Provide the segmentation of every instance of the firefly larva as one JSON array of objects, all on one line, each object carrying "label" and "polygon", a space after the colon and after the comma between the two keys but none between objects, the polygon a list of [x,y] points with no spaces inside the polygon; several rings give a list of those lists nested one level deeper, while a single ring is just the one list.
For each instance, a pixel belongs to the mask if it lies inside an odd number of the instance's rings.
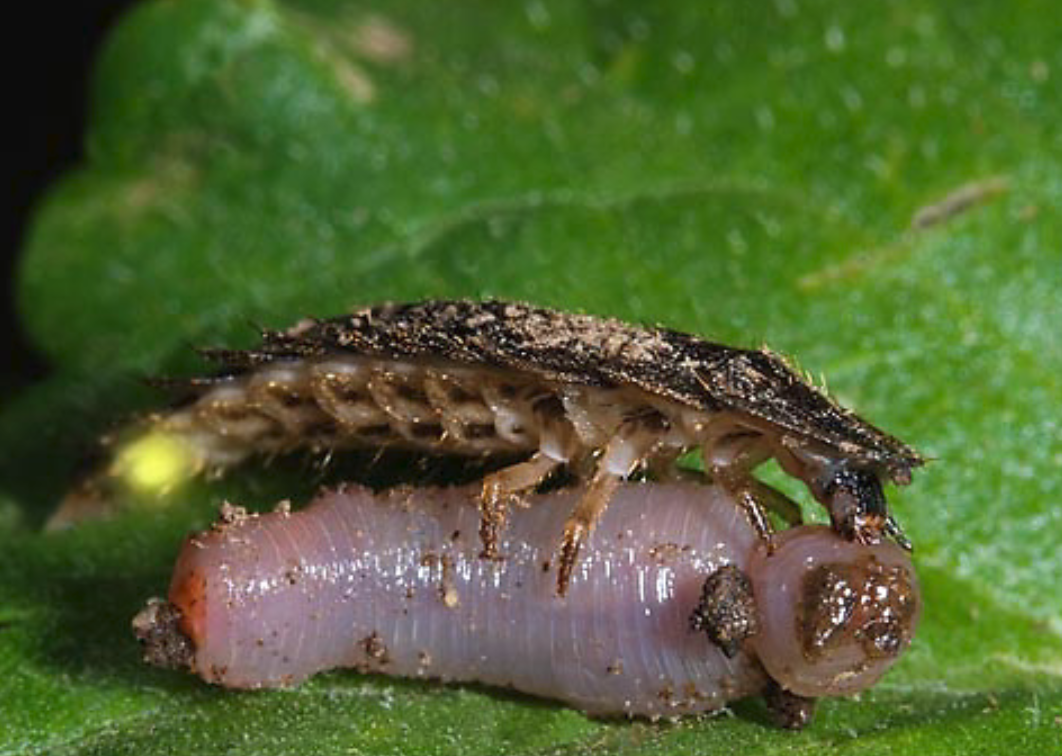
[{"label": "firefly larva", "polygon": [[894,544],[857,545],[824,526],[800,526],[781,533],[771,556],[730,493],[713,485],[643,483],[621,485],[585,546],[565,596],[557,596],[550,566],[555,534],[582,491],[567,489],[533,497],[498,537],[505,560],[484,560],[479,556],[477,488],[395,489],[381,495],[353,486],[326,493],[304,511],[251,515],[229,513],[214,529],[190,538],[179,558],[166,601],[153,600],[133,623],[151,662],[189,668],[208,681],[233,688],[290,686],[317,672],[341,666],[399,676],[483,682],[564,701],[592,714],[666,717],[717,709],[734,699],[762,693],[782,726],[799,728],[809,721],[815,697],[852,694],[874,683],[909,644],[921,609],[918,585],[907,554]]},{"label": "firefly larva", "polygon": [[906,485],[923,459],[916,451],[833,402],[769,351],[731,348],[668,329],[638,327],[611,320],[498,301],[430,301],[414,304],[384,304],[332,319],[304,321],[287,330],[263,332],[261,345],[251,350],[207,350],[203,353],[221,366],[218,375],[183,382],[194,393],[188,404],[149,420],[151,429],[185,441],[198,467],[224,468],[255,454],[272,454],[302,447],[320,450],[395,447],[468,455],[523,455],[525,459],[485,477],[480,497],[482,555],[497,559],[509,508],[561,467],[585,475],[586,489],[564,523],[555,567],[557,592],[564,595],[579,552],[621,482],[642,467],[665,475],[679,456],[699,448],[706,473],[738,502],[763,540],[771,541],[770,508],[791,523],[799,522],[799,509],[789,498],[755,478],[752,470],[770,458],[805,484],[829,512],[834,529],[849,540],[872,545],[890,536],[906,547],[906,539],[888,511],[882,488],[884,480]]}]

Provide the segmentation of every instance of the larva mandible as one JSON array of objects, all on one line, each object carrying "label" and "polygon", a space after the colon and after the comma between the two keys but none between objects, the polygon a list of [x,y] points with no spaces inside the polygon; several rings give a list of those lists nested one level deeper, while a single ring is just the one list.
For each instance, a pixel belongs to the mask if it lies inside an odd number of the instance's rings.
[{"label": "larva mandible", "polygon": [[707,474],[740,502],[760,536],[770,543],[772,529],[765,510],[774,510],[791,524],[801,520],[798,505],[754,476],[753,469],[772,457],[828,509],[834,529],[850,540],[871,545],[889,537],[910,548],[885,503],[882,481],[906,484],[923,459],[916,451],[830,400],[769,351],[731,348],[668,329],[636,327],[616,321],[509,302],[462,300],[380,305],[332,319],[304,321],[285,331],[264,331],[261,345],[251,350],[203,350],[221,366],[218,375],[178,382],[194,394],[184,407],[150,418],[150,429],[184,441],[198,468],[221,469],[253,456],[308,448],[324,451],[355,447],[392,447],[466,455],[523,454],[526,459],[485,477],[480,498],[483,556],[496,559],[510,504],[529,494],[558,468],[590,469],[586,491],[564,524],[555,571],[558,594],[565,592],[581,548],[621,481],[643,466],[666,475],[678,457],[699,447]]},{"label": "larva mandible", "polygon": [[893,543],[857,545],[824,526],[800,526],[781,533],[771,556],[731,494],[714,484],[623,484],[586,544],[565,597],[556,596],[549,565],[555,533],[583,491],[567,489],[533,497],[529,507],[516,510],[498,545],[508,556],[500,562],[479,558],[477,488],[397,489],[378,495],[356,485],[325,493],[305,510],[257,515],[228,512],[213,529],[190,538],[179,557],[166,601],[152,600],[133,622],[149,661],[165,666],[189,668],[209,682],[239,688],[288,686],[324,669],[346,667],[398,676],[481,682],[560,700],[593,714],[664,717],[714,710],[735,699],[763,693],[779,725],[797,729],[809,722],[816,697],[853,694],[873,684],[908,646],[921,612],[918,582],[906,553]]}]

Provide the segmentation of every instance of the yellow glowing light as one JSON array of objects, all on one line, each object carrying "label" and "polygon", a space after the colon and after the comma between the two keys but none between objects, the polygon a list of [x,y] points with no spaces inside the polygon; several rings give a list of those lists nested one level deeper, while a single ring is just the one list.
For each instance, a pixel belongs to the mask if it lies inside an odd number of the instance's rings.
[{"label": "yellow glowing light", "polygon": [[194,475],[199,467],[199,458],[185,439],[159,431],[152,431],[131,441],[117,454],[111,470],[113,475],[138,493],[161,496],[169,492],[176,486]]}]

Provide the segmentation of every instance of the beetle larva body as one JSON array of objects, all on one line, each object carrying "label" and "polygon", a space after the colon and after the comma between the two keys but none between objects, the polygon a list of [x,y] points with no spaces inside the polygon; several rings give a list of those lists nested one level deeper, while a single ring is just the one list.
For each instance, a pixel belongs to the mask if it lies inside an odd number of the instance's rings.
[{"label": "beetle larva body", "polygon": [[835,529],[852,540],[871,544],[889,535],[906,544],[884,501],[882,480],[906,483],[923,458],[907,446],[833,403],[770,352],[735,349],[666,329],[641,328],[614,321],[503,302],[431,301],[413,305],[383,305],[334,319],[303,322],[284,332],[264,332],[261,346],[248,351],[208,350],[204,353],[221,364],[219,375],[185,382],[195,395],[184,407],[153,419],[154,427],[186,439],[202,467],[224,468],[253,454],[281,452],[300,447],[323,450],[390,446],[464,455],[525,454],[525,460],[486,477],[481,498],[483,555],[495,559],[511,501],[518,501],[562,465],[579,473],[589,468],[588,489],[565,524],[557,564],[557,590],[563,595],[580,549],[619,483],[640,467],[665,472],[679,455],[699,447],[707,474],[736,497],[765,541],[772,532],[764,508],[774,509],[790,522],[799,522],[799,507],[752,476],[753,469],[771,457],[804,483],[830,513]]},{"label": "beetle larva body", "polygon": [[[563,385],[493,368],[473,368],[451,363],[337,355],[324,359],[306,358],[276,363],[230,379],[210,389],[187,407],[157,419],[158,428],[195,438],[205,465],[229,466],[253,454],[285,452],[304,447],[322,449],[395,447],[437,454],[477,455],[542,453],[562,463],[573,463],[606,445],[627,417],[644,418],[643,424],[651,425],[654,443],[673,451],[683,450],[697,445],[697,427],[713,413],[685,408],[675,402],[623,389]],[[659,434],[661,424],[673,432]]]},{"label": "beetle larva body", "polygon": [[[686,484],[621,485],[587,544],[565,597],[557,597],[549,568],[555,535],[581,492],[568,489],[534,497],[529,508],[516,511],[498,546],[508,555],[502,562],[479,558],[477,489],[405,489],[374,495],[358,486],[327,493],[302,512],[228,517],[211,531],[192,537],[179,557],[166,603],[152,603],[133,623],[154,663],[188,667],[211,683],[244,688],[292,685],[319,671],[341,666],[399,676],[482,682],[567,702],[592,714],[661,717],[716,709],[737,698],[774,691],[768,700],[785,702],[778,713],[803,712],[782,724],[800,727],[810,715],[811,698],[856,692],[873,683],[909,644],[919,614],[918,588],[909,560],[895,544],[864,546],[845,541],[825,527],[802,527],[785,531],[770,559],[737,503],[720,487]],[[706,587],[727,582],[738,578],[726,595]],[[748,622],[737,624],[722,616],[748,611]],[[721,632],[735,642],[728,650],[712,639]]]}]

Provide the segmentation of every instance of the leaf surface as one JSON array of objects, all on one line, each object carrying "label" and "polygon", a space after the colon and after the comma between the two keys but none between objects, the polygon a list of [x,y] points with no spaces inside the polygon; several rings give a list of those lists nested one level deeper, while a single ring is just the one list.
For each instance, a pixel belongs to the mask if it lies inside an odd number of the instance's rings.
[{"label": "leaf surface", "polygon": [[[27,328],[55,365],[53,375],[0,407],[0,753],[170,753],[635,754],[724,752],[741,754],[1062,753],[1062,486],[1062,349],[1056,333],[1062,320],[1061,37],[1049,2],[940,4],[728,3],[367,3],[332,0],[156,0],[138,7],[114,33],[96,68],[88,161],[45,198],[25,251],[17,294]],[[671,326],[737,345],[769,344],[828,382],[835,396],[935,459],[909,487],[889,494],[914,542],[927,608],[915,647],[883,682],[857,700],[823,702],[814,726],[797,735],[769,729],[760,702],[741,702],[727,715],[662,724],[596,721],[557,705],[490,689],[439,686],[333,672],[293,691],[238,694],[142,666],[127,623],[145,599],[162,591],[182,534],[205,525],[222,496],[265,506],[293,485],[305,495],[314,485],[297,467],[242,472],[183,492],[187,506],[128,514],[57,535],[39,530],[97,437],[119,419],[160,403],[139,377],[201,370],[189,345],[250,345],[256,325],[274,327],[372,302],[448,296],[497,296]]]}]

